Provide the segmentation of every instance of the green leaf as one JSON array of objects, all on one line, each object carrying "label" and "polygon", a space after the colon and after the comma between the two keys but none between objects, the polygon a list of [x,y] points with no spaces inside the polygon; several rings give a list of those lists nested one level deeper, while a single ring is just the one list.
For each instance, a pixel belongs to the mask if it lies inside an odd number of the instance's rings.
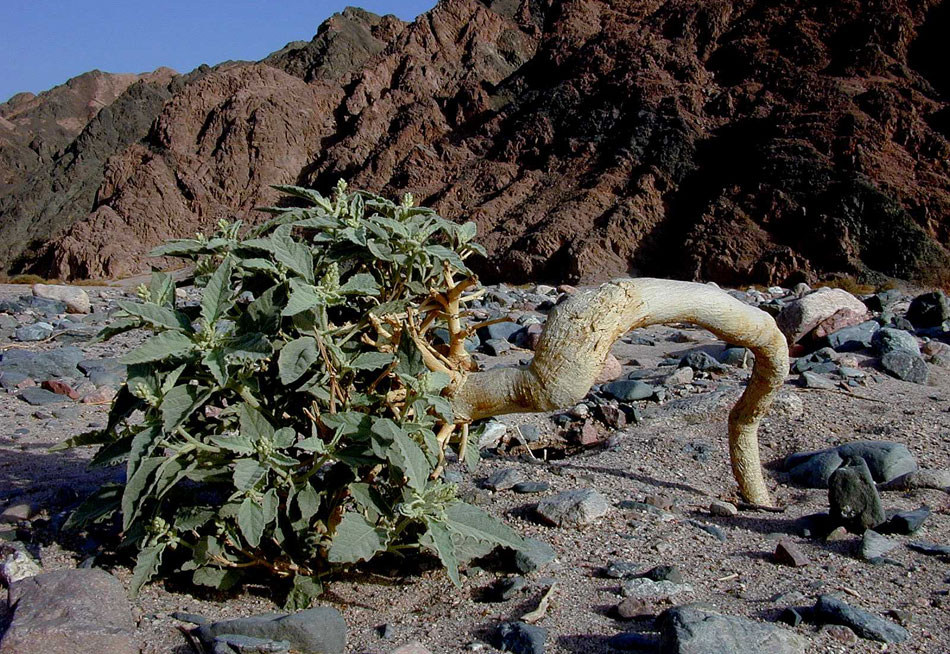
[{"label": "green leaf", "polygon": [[256,452],[253,444],[249,438],[242,434],[226,434],[228,435],[214,436],[209,437],[210,442],[228,451],[243,454],[252,454]]},{"label": "green leaf", "polygon": [[455,502],[446,511],[447,520],[446,525],[449,529],[465,537],[509,547],[513,549],[521,549],[524,545],[524,541],[514,530],[498,521],[482,509],[463,502]]},{"label": "green leaf", "polygon": [[290,427],[284,427],[275,431],[273,441],[275,448],[284,449],[291,447],[295,443],[297,436],[296,431]]},{"label": "green leaf", "polygon": [[190,338],[181,332],[173,331],[166,331],[154,336],[135,349],[120,358],[120,362],[127,365],[162,360],[173,357],[181,357],[191,353],[194,348],[194,344]]},{"label": "green leaf", "polygon": [[305,336],[289,342],[281,349],[278,361],[278,368],[281,381],[284,385],[288,385],[296,381],[307,372],[312,365],[318,360],[319,354],[316,341],[313,337]]},{"label": "green leaf", "polygon": [[431,470],[428,460],[419,445],[401,431],[395,434],[392,447],[387,454],[390,461],[396,466],[404,471],[409,487],[419,491],[424,490]]},{"label": "green leaf", "polygon": [[261,506],[251,498],[247,496],[241,504],[237,514],[237,523],[241,532],[248,544],[255,548],[259,546],[265,525],[264,514]]},{"label": "green leaf", "polygon": [[291,279],[290,283],[291,291],[287,304],[280,314],[284,316],[293,316],[316,307],[325,305],[325,299],[323,295],[319,293],[318,289],[311,285],[300,281],[297,279]]},{"label": "green leaf", "polygon": [[360,273],[352,276],[338,289],[340,294],[379,296],[379,286],[372,274]]},{"label": "green leaf", "polygon": [[311,606],[313,600],[321,595],[323,591],[322,585],[317,578],[298,574],[294,576],[293,585],[282,607],[284,611],[291,612],[299,611],[307,609]]},{"label": "green leaf", "polygon": [[394,355],[387,353],[371,351],[365,352],[358,355],[349,363],[349,367],[354,370],[374,370],[384,368],[390,365],[394,359]]},{"label": "green leaf", "polygon": [[249,259],[244,259],[239,262],[240,267],[246,270],[261,271],[272,273],[277,273],[278,271],[277,267],[269,260],[260,258],[247,258]]},{"label": "green leaf", "polygon": [[242,575],[241,571],[232,568],[226,569],[208,566],[196,569],[192,576],[192,582],[197,585],[205,586],[214,588],[220,591],[227,591],[236,585],[240,580]]},{"label": "green leaf", "polygon": [[318,512],[320,505],[320,495],[309,483],[300,489],[295,498],[302,520],[309,521],[311,517]]},{"label": "green leaf", "polygon": [[141,587],[151,579],[156,574],[161,563],[162,555],[167,545],[166,543],[162,542],[150,546],[143,549],[139,552],[133,572],[130,584],[130,594],[133,598],[136,597]]},{"label": "green leaf", "polygon": [[306,438],[295,444],[295,447],[301,450],[318,454],[323,454],[326,450],[326,445],[322,439],[318,436],[312,436],[307,438]]},{"label": "green leaf", "polygon": [[464,244],[474,239],[477,233],[477,225],[473,222],[467,222],[457,226],[457,234],[459,243]]},{"label": "green leaf", "polygon": [[328,551],[328,560],[332,563],[349,564],[367,560],[386,548],[387,535],[386,530],[375,527],[366,520],[361,514],[346,512],[337,528]]},{"label": "green leaf", "polygon": [[275,258],[289,269],[296,273],[310,284],[314,284],[314,265],[312,255],[308,247],[294,240],[291,234],[293,228],[289,225],[280,225],[271,235],[272,250]]},{"label": "green leaf", "polygon": [[304,199],[315,204],[327,211],[332,211],[332,206],[329,200],[313,189],[290,185],[273,185],[272,188],[287,194]]},{"label": "green leaf", "polygon": [[201,302],[201,316],[208,327],[213,326],[216,322],[231,306],[231,289],[230,280],[232,269],[232,261],[229,255],[221,263],[212,275],[204,290]]},{"label": "green leaf", "polygon": [[387,509],[385,501],[377,488],[366,483],[353,483],[349,485],[350,494],[361,509],[375,515],[373,517],[392,514],[391,510]]},{"label": "green leaf", "polygon": [[96,430],[87,431],[67,439],[48,449],[49,452],[54,452],[81,446],[106,444],[112,441],[114,436],[105,429],[94,429]]},{"label": "green leaf", "polygon": [[65,531],[71,531],[94,523],[101,519],[110,515],[116,510],[120,508],[121,499],[124,489],[123,485],[117,484],[105,484],[84,500],[70,515],[61,528]]},{"label": "green leaf", "polygon": [[234,485],[238,490],[245,491],[254,487],[260,480],[267,471],[266,467],[262,466],[257,460],[248,458],[237,459],[234,467],[233,480]]},{"label": "green leaf", "polygon": [[167,433],[171,433],[188,419],[194,411],[203,405],[211,395],[210,389],[189,385],[176,386],[166,393],[162,399],[161,409],[163,429]]},{"label": "green leaf", "polygon": [[261,440],[272,441],[274,434],[274,428],[261,412],[244,403],[240,406],[239,413],[241,434],[249,439],[253,444]]},{"label": "green leaf", "polygon": [[123,530],[127,530],[137,516],[143,504],[140,500],[150,482],[152,475],[166,459],[162,457],[144,457],[141,461],[139,466],[133,471],[129,470],[130,474],[126,483],[122,498],[121,506],[123,517]]},{"label": "green leaf", "polygon": [[480,453],[477,444],[477,440],[470,439],[468,445],[466,448],[464,462],[469,472],[475,472],[480,459]]},{"label": "green leaf", "polygon": [[163,307],[174,308],[175,300],[175,283],[171,275],[158,271],[152,271],[148,288],[151,301],[155,304]]},{"label": "green leaf", "polygon": [[236,359],[254,361],[266,358],[273,353],[273,347],[270,342],[263,334],[257,333],[248,333],[226,341],[224,348],[224,354],[235,357]]},{"label": "green leaf", "polygon": [[219,387],[225,387],[228,381],[226,358],[224,352],[219,349],[215,349],[206,353],[202,360],[202,364],[209,370]]},{"label": "green leaf", "polygon": [[161,328],[189,332],[193,331],[187,317],[181,313],[150,302],[136,303],[124,300],[117,300],[117,306],[130,315],[140,319],[150,325]]},{"label": "green leaf", "polygon": [[279,504],[279,500],[277,494],[277,490],[274,488],[270,488],[261,499],[261,505],[262,514],[265,526],[276,520]]},{"label": "green leaf", "polygon": [[173,239],[160,246],[154,248],[149,252],[148,256],[152,257],[171,256],[187,256],[191,258],[196,255],[210,252],[207,245],[195,239]]},{"label": "green leaf", "polygon": [[455,548],[450,531],[443,525],[437,522],[429,522],[426,534],[428,542],[427,545],[435,552],[446,569],[448,575],[452,581],[457,587],[461,587],[459,575],[459,563],[455,553]]}]

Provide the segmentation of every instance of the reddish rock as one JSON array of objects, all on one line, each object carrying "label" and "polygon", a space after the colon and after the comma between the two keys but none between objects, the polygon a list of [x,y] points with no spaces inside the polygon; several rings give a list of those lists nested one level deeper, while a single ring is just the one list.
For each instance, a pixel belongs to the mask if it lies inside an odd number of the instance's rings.
[{"label": "reddish rock", "polygon": [[596,424],[588,420],[583,423],[577,433],[577,438],[580,445],[589,446],[598,445],[604,441],[604,435],[601,430]]},{"label": "reddish rock", "polygon": [[79,399],[79,393],[67,382],[59,380],[46,380],[42,382],[41,387],[52,392],[60,395],[64,395],[74,400]]},{"label": "reddish rock", "polygon": [[[305,48],[291,47],[257,64],[231,63],[176,79],[143,133],[109,141],[96,191],[65,221],[53,224],[47,215],[58,203],[35,207],[36,215],[21,213],[8,233],[30,231],[50,249],[26,255],[36,270],[66,276],[113,275],[148,269],[145,251],[165,238],[210,231],[219,218],[262,219],[252,208],[275,201],[272,183],[303,183],[327,193],[338,178],[396,198],[407,190],[451,219],[475,219],[490,256],[478,264],[482,279],[586,283],[632,273],[718,281],[726,284],[811,282],[820,273],[877,274],[943,282],[950,271],[950,178],[944,61],[946,10],[935,1],[858,3],[700,2],[696,0],[654,4],[581,0],[567,3],[443,0],[411,25],[355,13],[338,17]],[[91,153],[83,141],[65,137],[36,147],[49,153],[70,152],[64,161],[84,161]],[[20,234],[20,251],[0,253],[0,268],[7,267],[29,244]],[[34,187],[73,189],[45,178],[34,180]],[[29,195],[25,189],[4,207],[14,207]],[[9,105],[18,107],[36,100],[25,96]],[[0,210],[0,225],[12,222]]]},{"label": "reddish rock", "polygon": [[608,353],[601,371],[594,381],[595,384],[602,384],[616,379],[622,374],[622,367],[620,363],[613,354]]},{"label": "reddish rock", "polygon": [[807,556],[796,543],[788,540],[780,540],[777,545],[774,554],[774,558],[777,563],[794,567],[801,567],[806,566],[811,562]]},{"label": "reddish rock", "polygon": [[821,288],[787,304],[776,318],[776,323],[790,344],[797,343],[826,321],[828,327],[834,326],[837,315],[840,321],[850,321],[849,324],[857,324],[869,318],[869,312],[862,302],[845,290],[834,288]]},{"label": "reddish rock", "polygon": [[84,404],[107,404],[112,402],[116,394],[116,390],[114,388],[107,386],[102,386],[84,395],[80,401]]}]

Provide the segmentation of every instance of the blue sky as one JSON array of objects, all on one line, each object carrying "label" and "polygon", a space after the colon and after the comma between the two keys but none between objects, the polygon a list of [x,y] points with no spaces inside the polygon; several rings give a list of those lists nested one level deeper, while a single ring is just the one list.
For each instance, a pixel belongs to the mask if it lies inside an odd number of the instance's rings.
[{"label": "blue sky", "polygon": [[324,19],[350,5],[356,5],[378,14],[392,13],[405,20],[411,20],[436,4],[436,0],[354,0],[337,2],[326,0],[282,0],[275,2],[244,0],[153,0],[149,2],[140,0],[3,0],[0,27],[0,103],[20,91],[41,92],[88,70],[97,69],[109,72],[146,72],[164,65],[185,73],[203,63],[214,64],[230,59],[258,60],[293,40],[310,40]]}]

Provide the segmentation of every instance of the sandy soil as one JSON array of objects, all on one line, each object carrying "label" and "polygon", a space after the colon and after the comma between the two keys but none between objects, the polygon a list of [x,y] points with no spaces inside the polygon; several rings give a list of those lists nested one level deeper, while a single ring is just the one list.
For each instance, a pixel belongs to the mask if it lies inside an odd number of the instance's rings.
[{"label": "sandy soil", "polygon": [[[900,547],[889,555],[896,563],[873,565],[858,558],[859,536],[829,543],[801,538],[794,520],[827,509],[827,491],[792,487],[775,467],[787,454],[856,440],[879,439],[904,443],[925,468],[950,468],[950,374],[932,364],[930,385],[901,382],[873,369],[873,358],[855,355],[869,374],[863,387],[830,391],[801,389],[791,376],[782,394],[788,399],[764,421],[760,434],[762,454],[775,501],[786,509],[781,513],[743,511],[734,517],[714,517],[706,509],[712,499],[736,500],[725,440],[727,414],[749,371],[739,369],[677,389],[665,403],[640,402],[643,421],[615,433],[610,448],[598,447],[549,461],[513,456],[485,458],[474,475],[467,475],[461,490],[525,535],[551,542],[558,554],[556,562],[529,576],[525,592],[506,602],[484,602],[485,590],[512,570],[501,565],[472,571],[458,590],[440,571],[423,565],[358,572],[331,584],[321,602],[341,609],[349,628],[347,652],[387,652],[417,639],[435,654],[480,648],[500,622],[517,619],[535,607],[548,582],[557,581],[549,611],[538,624],[548,630],[548,653],[608,653],[607,639],[624,631],[648,631],[650,620],[617,620],[613,609],[620,600],[619,581],[603,577],[601,568],[615,558],[643,565],[676,565],[694,589],[693,599],[709,603],[726,614],[772,620],[787,606],[811,605],[818,594],[835,593],[852,604],[881,615],[895,608],[911,612],[909,642],[887,648],[867,639],[845,644],[815,625],[804,624],[794,629],[809,639],[811,652],[950,652],[949,574],[946,561]],[[43,509],[25,535],[34,539],[46,570],[76,566],[87,556],[47,528],[57,508],[112,474],[85,470],[91,449],[49,453],[48,447],[103,421],[108,407],[64,402],[62,407],[31,407],[11,394],[0,393],[0,491],[6,503],[35,502]],[[234,595],[193,594],[182,588],[153,582],[133,601],[143,653],[192,652],[169,613],[186,610],[213,619],[280,610],[266,586],[248,587]],[[544,526],[534,515],[534,506],[541,497],[572,488],[595,488],[613,505],[606,517],[582,530]],[[628,373],[632,359],[648,370],[663,359],[700,348],[714,353],[723,346],[704,330],[676,327],[693,340],[682,344],[665,340],[675,328],[657,327],[639,331],[656,339],[656,346],[619,343],[613,351]],[[887,509],[913,509],[925,503],[935,511],[920,533],[894,539],[950,543],[950,503],[944,491],[926,490],[882,495]],[[526,479],[550,482],[552,488],[541,496],[477,490],[478,480],[506,466],[519,469]],[[797,569],[775,563],[771,555],[780,536],[797,542],[812,562]],[[644,500],[652,495],[673,501],[669,517],[618,507],[622,500]],[[120,355],[138,336],[82,347],[92,356]],[[545,435],[557,430],[548,415],[506,417],[507,425],[535,423]],[[719,526],[728,537],[723,543],[690,523],[690,519]],[[27,287],[0,286],[0,298],[29,292]],[[131,571],[118,565],[110,570],[127,584]],[[384,641],[376,627],[391,624],[395,636]]]}]

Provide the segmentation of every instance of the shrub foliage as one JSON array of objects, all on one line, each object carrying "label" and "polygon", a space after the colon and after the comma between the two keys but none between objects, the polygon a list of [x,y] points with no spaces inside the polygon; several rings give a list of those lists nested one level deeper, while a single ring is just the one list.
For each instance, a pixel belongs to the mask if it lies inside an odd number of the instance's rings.
[{"label": "shrub foliage", "polygon": [[[224,589],[261,570],[288,581],[288,609],[305,605],[320,592],[322,577],[383,552],[426,550],[436,555],[457,584],[460,563],[497,545],[518,548],[522,539],[483,511],[458,500],[455,486],[440,479],[446,427],[455,421],[445,393],[451,376],[426,365],[425,355],[439,356],[430,336],[439,324],[451,327],[444,300],[458,276],[473,279],[463,260],[482,249],[472,241],[476,225],[450,223],[428,208],[415,207],[409,195],[399,205],[366,192],[348,192],[342,181],[331,199],[299,186],[277,188],[309,203],[309,207],[267,209],[276,216],[241,235],[241,223],[221,223],[214,236],[172,241],[152,251],[155,256],[181,257],[195,262],[195,285],[204,288],[200,302],[179,306],[172,277],[158,272],[138,290],[142,302],[122,301],[119,316],[100,336],[105,339],[133,328],[155,333],[124,357],[129,377],[114,401],[105,430],[73,437],[66,446],[100,444],[94,465],[126,464],[126,483],[104,486],[71,516],[72,527],[120,516],[124,543],[138,550],[132,592],[158,573],[185,572],[195,583]],[[465,457],[472,466],[476,448],[468,448]]]}]

